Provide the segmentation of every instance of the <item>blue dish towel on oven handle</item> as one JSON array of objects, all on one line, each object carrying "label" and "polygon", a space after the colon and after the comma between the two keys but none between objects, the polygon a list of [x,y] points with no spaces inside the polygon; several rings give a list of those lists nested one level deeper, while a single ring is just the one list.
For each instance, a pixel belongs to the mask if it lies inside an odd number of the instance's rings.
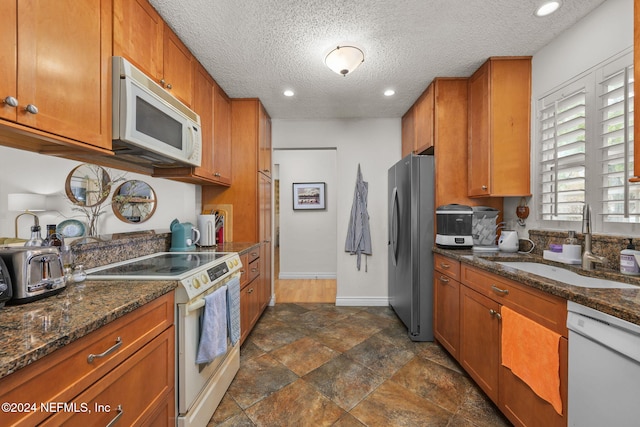
[{"label": "blue dish towel on oven handle", "polygon": [[241,333],[240,318],[240,282],[239,277],[235,277],[227,283],[227,321],[229,337],[233,346],[236,344],[240,338]]},{"label": "blue dish towel on oven handle", "polygon": [[196,364],[209,363],[217,357],[226,353],[227,349],[227,317],[226,288],[223,286],[205,297],[204,318],[201,331],[201,335],[197,353]]}]

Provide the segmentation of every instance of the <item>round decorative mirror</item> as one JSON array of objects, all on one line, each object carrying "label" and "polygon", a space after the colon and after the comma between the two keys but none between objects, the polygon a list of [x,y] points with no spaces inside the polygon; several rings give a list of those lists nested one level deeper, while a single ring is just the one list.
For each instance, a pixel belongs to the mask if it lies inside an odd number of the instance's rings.
[{"label": "round decorative mirror", "polygon": [[141,223],[149,219],[155,211],[157,201],[155,193],[153,189],[146,182],[138,180],[129,180],[120,185],[116,190],[112,198],[112,208],[115,215],[121,220],[128,223]]},{"label": "round decorative mirror", "polygon": [[96,206],[104,202],[110,194],[111,186],[111,178],[105,169],[99,166],[90,164],[81,164],[72,170],[67,177],[65,184],[65,191],[67,196],[74,205],[89,207]]}]

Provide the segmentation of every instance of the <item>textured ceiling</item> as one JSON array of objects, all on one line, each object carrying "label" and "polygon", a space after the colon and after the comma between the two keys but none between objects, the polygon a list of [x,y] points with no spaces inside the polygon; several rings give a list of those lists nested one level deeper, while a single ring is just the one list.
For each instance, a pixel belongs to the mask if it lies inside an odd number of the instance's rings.
[{"label": "textured ceiling", "polygon": [[[557,13],[543,19],[535,17],[533,11],[540,0],[188,0],[149,0],[230,97],[259,97],[273,119],[401,117],[435,77],[467,77],[490,56],[532,55],[600,4],[604,0],[565,0]],[[329,70],[322,61],[329,49],[346,42],[352,42],[365,52],[365,61],[353,74],[343,77]],[[381,93],[390,87],[397,92],[394,97],[386,97]],[[289,98],[282,95],[285,89],[295,90],[295,97]]]}]

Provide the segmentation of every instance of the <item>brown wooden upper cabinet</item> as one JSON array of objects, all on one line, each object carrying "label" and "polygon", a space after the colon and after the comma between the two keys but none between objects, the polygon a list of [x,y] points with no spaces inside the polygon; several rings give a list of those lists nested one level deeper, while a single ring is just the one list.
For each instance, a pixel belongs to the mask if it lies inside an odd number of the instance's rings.
[{"label": "brown wooden upper cabinet", "polygon": [[194,111],[200,116],[202,137],[202,154],[200,167],[187,166],[183,167],[155,168],[152,176],[169,178],[180,181],[198,184],[217,184],[225,186],[231,185],[231,131],[230,114],[231,106],[229,98],[208,73],[200,64],[196,63],[193,106]]},{"label": "brown wooden upper cabinet", "polygon": [[434,145],[434,128],[435,92],[434,83],[431,83],[414,104],[402,118],[402,158],[410,153],[423,154],[432,154]]},{"label": "brown wooden upper cabinet", "polygon": [[415,143],[415,126],[414,121],[415,111],[415,107],[411,106],[407,112],[403,115],[401,125],[402,123],[402,158],[413,152]]},{"label": "brown wooden upper cabinet", "polygon": [[259,102],[259,127],[258,132],[259,142],[259,172],[271,177],[272,148],[271,133],[271,120],[263,105]]},{"label": "brown wooden upper cabinet", "polygon": [[214,88],[214,148],[213,165],[214,179],[221,184],[231,185],[232,181],[232,152],[231,129],[231,101],[224,91],[216,84]]},{"label": "brown wooden upper cabinet", "polygon": [[126,57],[131,62],[188,106],[192,107],[195,66],[196,60],[190,52],[168,26],[147,0],[113,0],[114,13],[113,34],[113,55]]},{"label": "brown wooden upper cabinet", "polygon": [[468,189],[469,197],[506,196],[530,196],[530,115],[531,83],[531,57],[491,57],[469,78],[468,99]]},{"label": "brown wooden upper cabinet", "polygon": [[[1,1],[0,6],[0,25],[3,29],[3,39],[0,45],[0,118],[7,121],[2,123],[3,130],[10,128],[21,134],[25,131],[30,132],[45,140],[61,140],[57,136],[83,142],[79,146],[87,144],[107,150],[111,148],[111,98],[109,81],[111,62],[111,39],[112,15],[111,0],[64,0],[54,1]],[[49,135],[36,132],[43,131]]]}]

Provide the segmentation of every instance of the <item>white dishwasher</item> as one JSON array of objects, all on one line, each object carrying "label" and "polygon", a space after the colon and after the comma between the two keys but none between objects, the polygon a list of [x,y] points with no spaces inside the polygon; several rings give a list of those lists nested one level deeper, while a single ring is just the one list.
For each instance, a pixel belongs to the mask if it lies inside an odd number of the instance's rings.
[{"label": "white dishwasher", "polygon": [[567,323],[569,331],[568,380],[568,427],[599,427],[603,426],[636,427],[640,424],[640,326],[576,303],[569,301]]}]

